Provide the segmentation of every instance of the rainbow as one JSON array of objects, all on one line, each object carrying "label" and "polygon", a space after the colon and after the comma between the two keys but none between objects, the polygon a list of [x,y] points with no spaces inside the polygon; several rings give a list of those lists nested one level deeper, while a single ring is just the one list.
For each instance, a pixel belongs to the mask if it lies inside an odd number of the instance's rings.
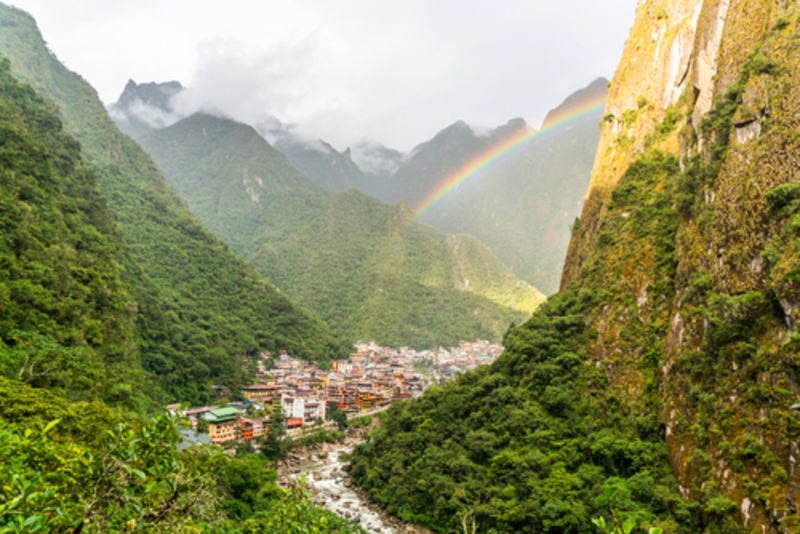
[{"label": "rainbow", "polygon": [[417,219],[462,183],[473,177],[496,161],[529,142],[585,116],[603,110],[605,103],[605,96],[599,96],[581,102],[560,112],[546,126],[539,130],[525,131],[504,140],[500,143],[491,147],[478,156],[472,159],[449,176],[425,197],[415,209],[414,219]]}]

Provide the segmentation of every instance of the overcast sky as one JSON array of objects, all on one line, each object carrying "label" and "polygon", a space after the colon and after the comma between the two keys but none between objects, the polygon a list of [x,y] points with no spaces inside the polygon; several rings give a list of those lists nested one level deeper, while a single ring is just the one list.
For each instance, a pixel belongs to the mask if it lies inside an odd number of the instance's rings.
[{"label": "overcast sky", "polygon": [[286,123],[296,124],[301,135],[326,139],[340,150],[363,139],[374,140],[405,151],[458,119],[480,126],[495,126],[520,116],[535,126],[568,94],[600,76],[611,77],[634,16],[636,0],[281,0],[222,1],[200,0],[8,0],[33,15],[52,51],[69,67],[92,83],[105,103],[114,102],[130,77],[138,82],[177,80],[196,89],[199,98],[239,120],[254,121],[259,114],[270,113]]}]

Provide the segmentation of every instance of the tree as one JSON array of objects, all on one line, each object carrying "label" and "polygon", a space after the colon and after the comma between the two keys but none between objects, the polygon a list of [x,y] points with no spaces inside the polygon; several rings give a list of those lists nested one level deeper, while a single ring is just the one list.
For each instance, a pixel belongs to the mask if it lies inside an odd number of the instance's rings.
[{"label": "tree", "polygon": [[204,416],[203,418],[202,416],[197,419],[196,432],[201,433],[207,433],[208,431],[208,421]]},{"label": "tree", "polygon": [[282,498],[276,500],[269,514],[249,518],[242,525],[245,534],[259,534],[267,532],[279,532],[289,534],[355,534],[365,532],[360,526],[352,521],[340,517],[326,510],[314,507],[309,493],[301,486],[305,481],[301,479],[300,484],[285,492]]},{"label": "tree", "polygon": [[255,450],[253,445],[251,441],[238,441],[235,446],[236,456],[238,457],[253,453]]},{"label": "tree", "polygon": [[[217,500],[213,488],[214,480],[206,475],[208,462],[216,461],[211,455],[179,452],[176,446],[178,437],[169,418],[161,417],[143,424],[118,424],[109,426],[91,445],[51,437],[63,426],[68,433],[74,430],[60,419],[53,420],[36,431],[5,423],[0,418],[0,455],[5,466],[0,472],[0,532],[67,531],[107,532],[134,528],[146,531],[182,531],[185,526],[213,518]],[[102,425],[108,422],[87,420],[81,413],[81,424]]]},{"label": "tree", "polygon": [[281,403],[278,402],[274,404],[271,416],[269,429],[265,438],[262,443],[261,448],[262,453],[268,458],[272,460],[283,458],[288,450],[289,444],[286,434],[285,419],[282,408]]},{"label": "tree", "polygon": [[328,418],[336,423],[339,430],[344,430],[348,426],[348,422],[346,412],[340,410],[335,406],[333,410],[328,413]]}]

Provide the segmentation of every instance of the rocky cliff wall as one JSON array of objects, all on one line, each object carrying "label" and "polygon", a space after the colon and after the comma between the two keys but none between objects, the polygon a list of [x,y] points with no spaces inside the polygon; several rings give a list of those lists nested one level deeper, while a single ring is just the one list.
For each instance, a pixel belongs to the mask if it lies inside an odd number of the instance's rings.
[{"label": "rocky cliff wall", "polygon": [[[685,498],[724,508],[748,530],[763,532],[789,531],[798,499],[800,416],[789,407],[800,398],[800,342],[795,327],[800,317],[800,19],[797,1],[733,0],[642,0],[610,89],[599,147],[581,219],[575,226],[562,279],[562,288],[573,284],[603,292],[605,305],[589,318],[596,335],[589,349],[598,367],[606,370],[616,392],[630,402],[631,411],[659,410],[673,467]],[[647,406],[647,387],[658,387],[659,406]],[[642,370],[643,360],[657,361],[659,372],[654,378]]]}]

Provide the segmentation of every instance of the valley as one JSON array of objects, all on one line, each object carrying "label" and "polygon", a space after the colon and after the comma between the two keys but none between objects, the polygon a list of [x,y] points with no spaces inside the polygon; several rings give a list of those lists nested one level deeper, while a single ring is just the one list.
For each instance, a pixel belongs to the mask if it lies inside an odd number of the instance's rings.
[{"label": "valley", "polygon": [[291,167],[285,157],[248,125],[197,113],[166,128],[145,133],[140,139],[168,181],[212,231],[294,301],[324,320],[338,334],[358,339],[374,339],[377,343],[422,348],[438,344],[449,345],[477,337],[499,340],[511,322],[520,322],[544,300],[544,294],[517,278],[480,242],[468,235],[446,235],[414,221],[407,204],[388,205],[354,190],[331,194]]},{"label": "valley", "polygon": [[0,466],[0,532],[448,533],[653,534],[793,534],[800,531],[800,112],[800,1],[639,0],[619,51],[590,40],[621,21],[615,1],[598,5],[442,3],[331,4],[320,2],[214,7],[199,0],[188,13],[169,0],[160,5],[170,30],[135,6],[22,2],[43,18],[0,2]]},{"label": "valley", "polygon": [[421,397],[427,388],[444,384],[461,374],[492,363],[503,351],[503,347],[484,340],[462,343],[455,347],[418,351],[378,346],[374,343],[357,344],[347,359],[333,360],[331,370],[324,370],[311,363],[293,358],[284,351],[279,355],[261,353],[253,383],[242,388],[243,401],[230,401],[230,391],[219,389],[213,405],[189,406],[185,403],[171,403],[165,407],[176,422],[181,438],[178,449],[217,444],[231,455],[256,454],[273,460],[279,486],[289,489],[299,485],[309,491],[316,504],[346,519],[351,519],[369,532],[429,532],[426,528],[405,524],[370,501],[350,480],[346,458],[365,437],[366,433],[377,428],[381,415],[394,403]]}]

